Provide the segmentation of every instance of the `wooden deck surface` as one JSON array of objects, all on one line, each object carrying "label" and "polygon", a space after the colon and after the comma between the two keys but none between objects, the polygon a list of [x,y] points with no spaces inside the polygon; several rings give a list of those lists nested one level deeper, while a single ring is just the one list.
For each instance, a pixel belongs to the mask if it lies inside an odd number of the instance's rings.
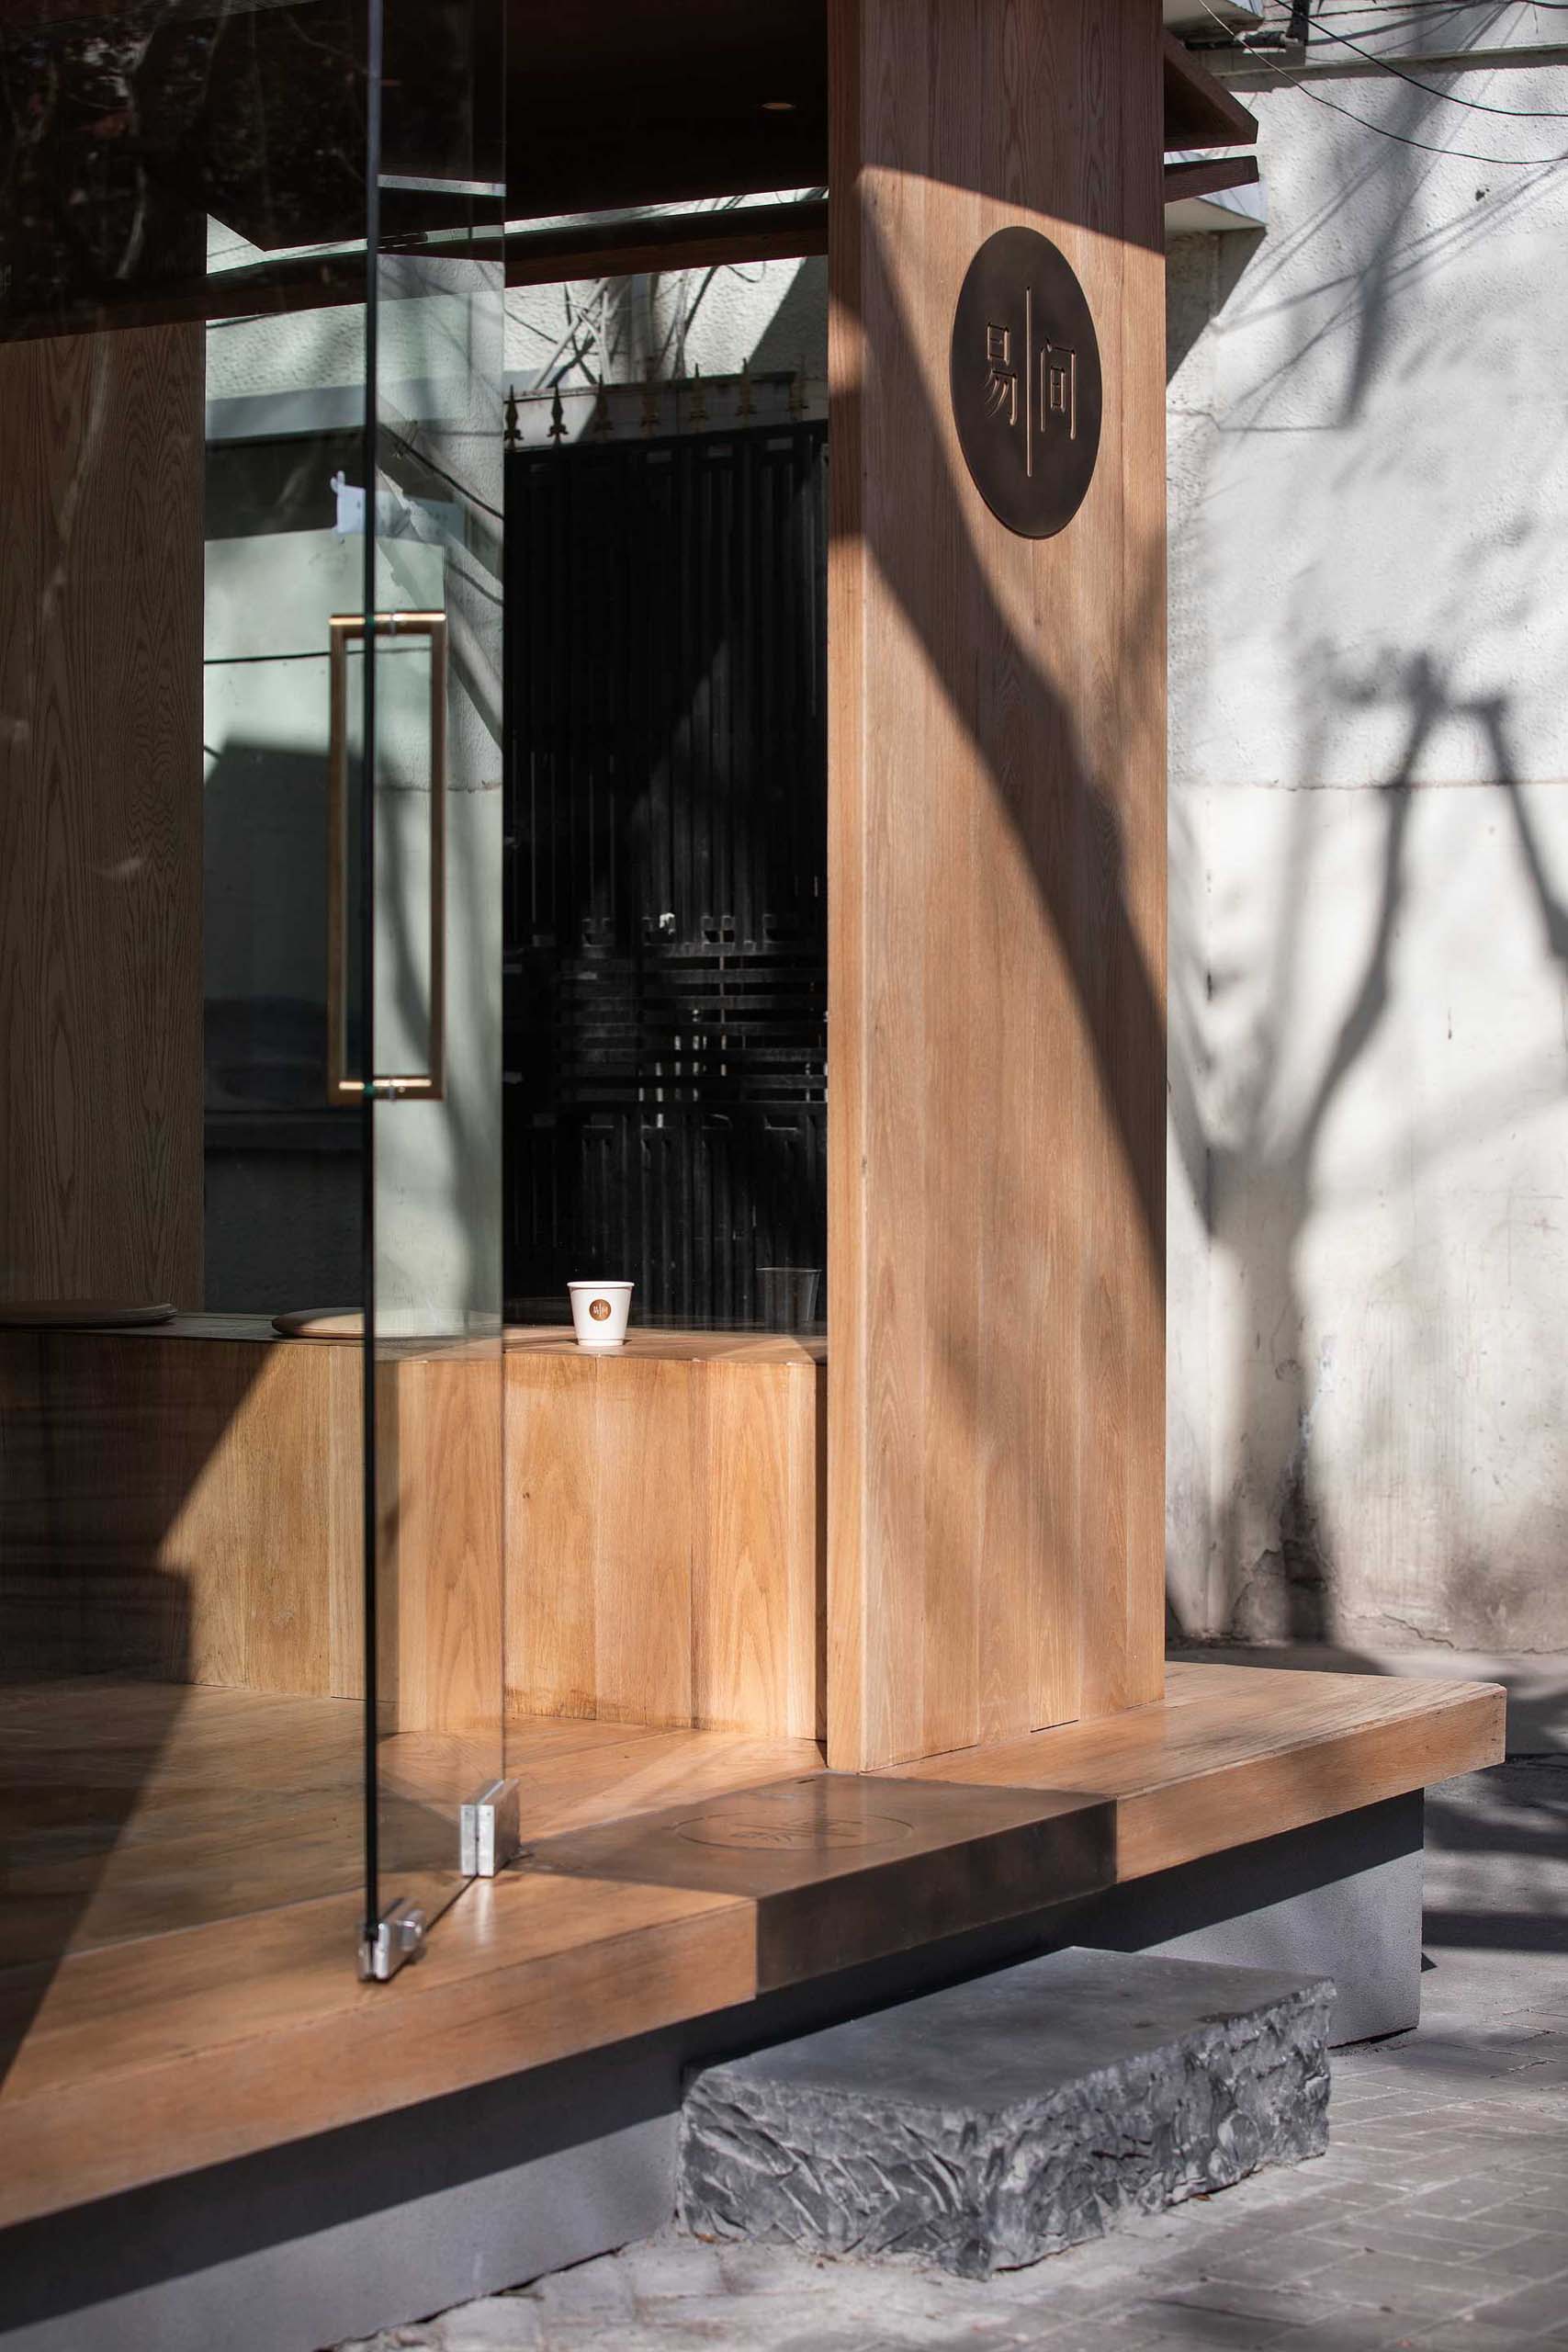
[{"label": "wooden deck surface", "polygon": [[[836,1905],[857,1959],[997,1917],[996,1872],[961,1866],[979,1838],[1006,1861],[1019,1913],[1081,1888],[1085,1854],[1100,1853],[1104,1880],[1134,1878],[1494,1762],[1502,1753],[1504,1693],[1491,1687],[1184,1664],[1171,1668],[1167,1700],[1123,1715],[875,1776],[822,1776],[815,1745],[558,1722],[513,1726],[509,1762],[523,1776],[525,1831],[538,1851],[498,1883],[472,1887],[443,1919],[420,1961],[386,1987],[355,1983],[358,1709],[341,1702],[272,1700],[239,1692],[85,1688],[4,1697],[0,1724],[13,1894],[0,1976],[0,2223],[8,2223],[549,2061],[744,2000],[777,1976],[779,1949],[831,1964]],[[769,1906],[807,1897],[815,1942],[768,1949]],[[900,1903],[881,1902],[876,1873],[899,1871]],[[855,1845],[838,1818],[848,1808],[871,1825]],[[818,1812],[823,1837],[785,1824]],[[941,1805],[919,1805],[931,1783],[945,1784]]]}]

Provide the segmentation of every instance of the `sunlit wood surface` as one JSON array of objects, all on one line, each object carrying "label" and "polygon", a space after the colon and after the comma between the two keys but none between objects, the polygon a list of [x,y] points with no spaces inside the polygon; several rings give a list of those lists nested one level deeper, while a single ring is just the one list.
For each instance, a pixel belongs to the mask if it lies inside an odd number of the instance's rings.
[{"label": "sunlit wood surface", "polygon": [[[0,1691],[0,1969],[84,1952],[121,1940],[192,1928],[355,1890],[362,1864],[362,1709],[356,1702],[94,1678]],[[564,1721],[515,1722],[507,1728],[507,1769],[525,1783],[529,1834],[545,1836],[819,1767],[821,1749],[813,1742]],[[482,1744],[409,1733],[380,1743],[381,1780],[402,1817],[394,1842],[400,1862],[451,1863],[456,1807],[495,1774]]]},{"label": "sunlit wood surface", "polygon": [[[1055,0],[955,8],[937,0],[851,0],[832,11],[829,257],[829,971],[832,1114],[829,1133],[829,1755],[842,1769],[874,1769],[1119,1710],[1158,1697],[1164,1634],[1165,505],[1160,46],[1153,0]],[[955,302],[975,253],[994,231],[1025,223],[1050,237],[1077,274],[1095,320],[1106,390],[1097,467],[1081,509],[1056,537],[1017,536],[988,511],[959,448],[949,381]]]},{"label": "sunlit wood surface", "polygon": [[[423,1954],[391,1986],[362,1988],[355,1979],[359,1710],[345,1702],[96,1683],[0,1695],[0,1769],[9,1882],[0,1998],[0,2224],[397,2108],[752,1997],[770,1887],[754,1837],[737,1839],[729,1882],[715,1865],[725,1845],[679,1834],[683,1815],[757,1790],[760,1821],[795,1807],[822,1777],[815,1743],[552,1721],[512,1726],[507,1761],[522,1781],[525,1836],[550,1853],[458,1898]],[[1049,1905],[1082,1862],[1086,1808],[1110,1877],[1125,1880],[1392,1796],[1498,1759],[1505,1695],[1492,1687],[1178,1664],[1166,1700],[1108,1720],[837,1783],[878,1815],[912,1817],[917,1785],[946,1781],[980,1808],[954,1805],[949,1846],[922,1814],[918,1840],[931,1872],[880,1911],[870,1881],[887,1851],[869,1841],[863,1868],[832,1836],[814,1874],[809,1843],[791,1842],[789,1896],[831,1879],[861,1949],[908,1948],[908,1900],[922,1904],[919,1941],[974,1925],[976,1881],[953,1867],[953,1848],[1003,1815],[1034,1838],[1031,1875],[1016,1882],[1020,1909]],[[836,1892],[813,1905],[818,1928],[831,1928]],[[406,1788],[423,1785],[419,1756],[410,1749]],[[992,1804],[1006,1791],[1039,1804]]]},{"label": "sunlit wood surface", "polygon": [[506,1682],[509,1712],[811,1738],[821,1729],[824,1697],[820,1657],[824,1600],[824,1342],[768,1334],[632,1330],[624,1349],[600,1354],[578,1349],[570,1331],[520,1329],[506,1335]]},{"label": "sunlit wood surface", "polygon": [[[457,1733],[490,1712],[504,1669],[512,1712],[811,1738],[823,1717],[825,1340],[820,1336],[634,1329],[622,1351],[585,1353],[559,1326],[509,1328],[504,1349],[406,1340],[381,1351],[377,1371],[380,1476],[399,1532],[395,1577],[382,1573],[383,1681],[406,1725]],[[0,1450],[7,1507],[0,1529],[0,1659],[11,1676],[110,1675],[318,1698],[357,1699],[363,1657],[361,1351],[355,1336],[337,1329],[282,1339],[263,1316],[181,1316],[145,1332],[0,1330]],[[504,1410],[505,1594],[499,1579]]]}]

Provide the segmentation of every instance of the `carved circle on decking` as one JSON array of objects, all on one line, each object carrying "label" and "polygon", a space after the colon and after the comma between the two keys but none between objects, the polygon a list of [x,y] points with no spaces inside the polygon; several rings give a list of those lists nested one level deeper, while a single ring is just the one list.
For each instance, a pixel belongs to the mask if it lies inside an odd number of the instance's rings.
[{"label": "carved circle on decking", "polygon": [[950,391],[959,442],[975,485],[998,519],[1018,535],[1036,538],[1055,536],[1069,523],[1082,503],[1093,475],[1101,434],[1102,382],[1098,342],[1086,294],[1065,254],[1042,232],[1020,225],[997,231],[981,244],[968,266],[957,300],[950,355]]},{"label": "carved circle on decking", "polygon": [[907,1844],[914,1833],[909,1820],[871,1807],[865,1791],[829,1779],[809,1781],[780,1796],[757,1795],[743,1810],[733,1807],[695,1815],[677,1825],[675,1835],[686,1843],[754,1851],[823,1851]]}]

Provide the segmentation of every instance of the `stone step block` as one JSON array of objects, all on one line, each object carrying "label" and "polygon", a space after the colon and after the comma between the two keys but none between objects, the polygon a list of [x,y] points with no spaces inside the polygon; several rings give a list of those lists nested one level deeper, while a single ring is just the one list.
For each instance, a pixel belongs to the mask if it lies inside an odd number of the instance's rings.
[{"label": "stone step block", "polygon": [[680,2211],[686,2228],[705,2238],[784,2243],[827,2256],[916,2256],[969,2278],[1031,2263],[1138,2215],[1231,2185],[1264,2165],[1297,2162],[1326,2148],[1332,1984],[1323,1979],[1152,1956],[1070,1948],[694,2074],[684,2093],[680,2147]]}]

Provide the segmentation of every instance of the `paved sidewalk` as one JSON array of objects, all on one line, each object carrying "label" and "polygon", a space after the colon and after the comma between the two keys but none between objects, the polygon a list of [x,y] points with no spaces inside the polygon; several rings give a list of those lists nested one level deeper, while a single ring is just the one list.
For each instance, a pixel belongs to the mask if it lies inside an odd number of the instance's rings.
[{"label": "paved sidewalk", "polygon": [[1329,2155],[1295,2170],[1273,2172],[1021,2272],[976,2285],[902,2264],[829,2264],[771,2249],[713,2249],[669,2234],[530,2286],[375,2338],[373,2352],[423,2346],[434,2352],[1141,2352],[1141,2347],[1216,2347],[1216,2352],[1373,2352],[1384,2346],[1445,2352],[1514,2352],[1528,2345],[1568,2346],[1568,1757],[1523,1760],[1434,1792],[1428,1806],[1426,2004],[1419,2032],[1336,2055]]}]

